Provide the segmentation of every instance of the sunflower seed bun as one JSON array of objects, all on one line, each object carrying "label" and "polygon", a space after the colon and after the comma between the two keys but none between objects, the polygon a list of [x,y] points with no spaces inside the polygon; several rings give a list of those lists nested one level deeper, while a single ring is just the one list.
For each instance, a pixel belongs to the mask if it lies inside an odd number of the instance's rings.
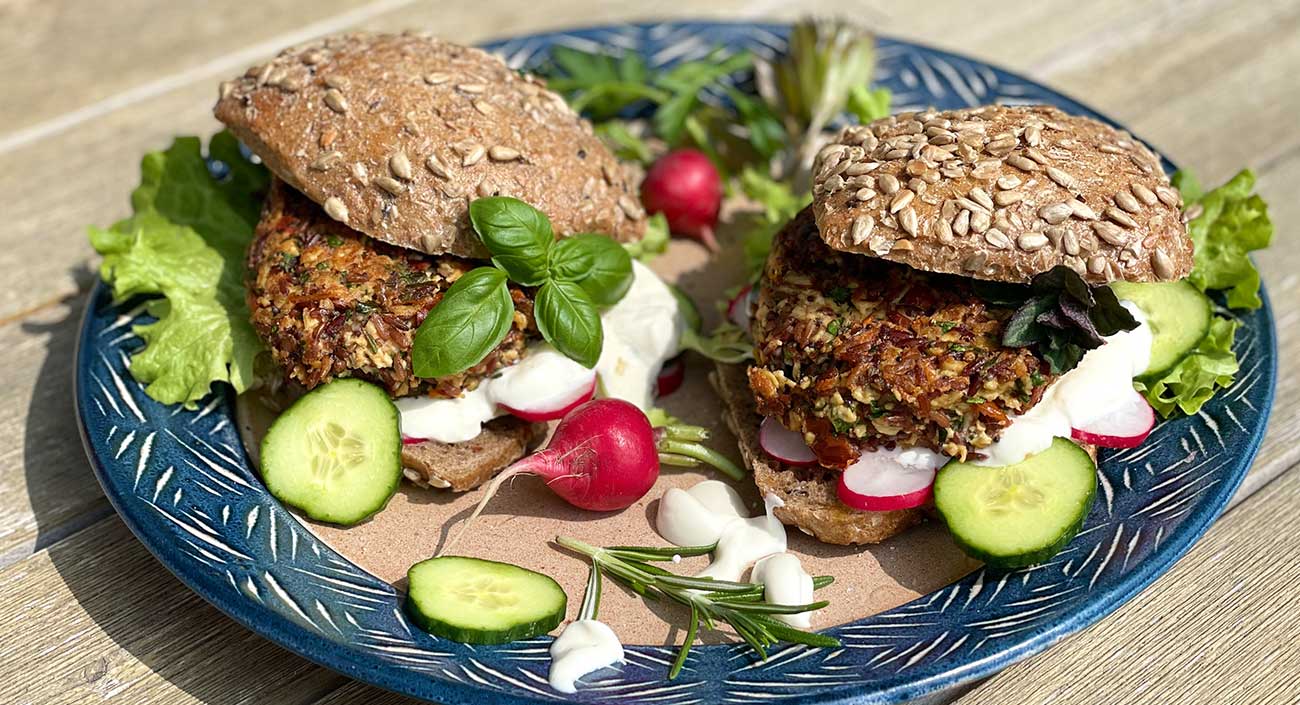
[{"label": "sunflower seed bun", "polygon": [[1192,245],[1181,216],[1182,200],[1165,175],[1156,156],[1132,136],[1092,119],[1072,116],[1046,106],[990,106],[973,109],[900,114],[863,126],[849,126],[818,154],[814,167],[814,211],[822,238],[833,248],[885,258],[923,270],[1025,284],[1038,274],[1064,263],[1095,285],[1117,280],[1166,281],[1184,278],[1192,268]]},{"label": "sunflower seed bun", "polygon": [[644,214],[628,176],[586,123],[536,78],[520,75],[486,52],[414,34],[351,34],[333,37],[286,50],[270,62],[222,84],[214,113],[281,178],[322,206],[331,217],[377,239],[430,254],[446,253],[481,258],[487,255],[468,224],[468,201],[483,196],[510,195],[528,202],[548,214],[557,233],[602,232],[622,242],[636,239],[644,230]]}]

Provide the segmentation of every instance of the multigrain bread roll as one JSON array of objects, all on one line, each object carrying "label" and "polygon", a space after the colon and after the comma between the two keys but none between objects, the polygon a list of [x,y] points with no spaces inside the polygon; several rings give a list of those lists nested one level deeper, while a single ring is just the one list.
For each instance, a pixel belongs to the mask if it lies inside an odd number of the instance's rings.
[{"label": "multigrain bread roll", "polygon": [[634,240],[643,232],[645,215],[628,175],[580,117],[538,79],[512,71],[500,59],[481,50],[415,34],[347,34],[285,50],[268,63],[251,68],[241,77],[222,83],[214,113],[282,179],[321,205],[331,217],[381,241],[431,254],[447,253],[475,258],[488,256],[467,222],[469,200],[496,195],[515,196],[547,213],[558,235],[600,231],[620,241]]}]

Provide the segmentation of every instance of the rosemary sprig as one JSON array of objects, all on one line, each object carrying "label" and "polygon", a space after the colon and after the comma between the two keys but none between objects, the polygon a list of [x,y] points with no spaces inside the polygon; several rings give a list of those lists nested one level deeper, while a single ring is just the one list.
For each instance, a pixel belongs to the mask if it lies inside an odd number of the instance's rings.
[{"label": "rosemary sprig", "polygon": [[[589,579],[583,606],[584,614],[588,602],[599,603],[600,574],[606,574],[645,598],[674,600],[690,609],[685,638],[669,671],[668,679],[674,679],[680,672],[701,626],[712,629],[720,622],[727,624],[765,660],[767,647],[783,641],[818,647],[837,647],[839,642],[835,637],[799,630],[776,619],[775,615],[795,614],[824,608],[829,602],[820,601],[804,605],[774,605],[763,602],[764,592],[762,585],[717,580],[707,577],[679,576],[656,566],[655,562],[672,561],[674,556],[696,556],[712,552],[717,545],[689,547],[653,547],[619,546],[600,548],[568,537],[557,537],[555,543],[591,559],[593,577]],[[828,585],[834,580],[829,576],[814,577],[815,590]]]}]

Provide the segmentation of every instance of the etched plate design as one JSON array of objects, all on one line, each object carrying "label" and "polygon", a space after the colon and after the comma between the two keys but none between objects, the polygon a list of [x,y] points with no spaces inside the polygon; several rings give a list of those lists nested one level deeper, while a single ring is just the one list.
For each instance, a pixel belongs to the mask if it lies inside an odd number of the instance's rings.
[{"label": "etched plate design", "polygon": [[[663,680],[673,652],[663,647],[630,646],[622,669],[602,671],[573,697],[553,692],[546,683],[550,636],[498,647],[473,647],[440,640],[414,629],[402,614],[401,594],[323,545],[267,494],[245,457],[233,420],[233,400],[229,392],[215,393],[194,411],[160,405],[147,397],[128,372],[129,355],[140,343],[130,329],[144,314],[137,301],[115,306],[101,283],[87,306],[76,362],[76,404],[87,453],[109,498],[138,538],[185,583],[242,624],[285,647],[349,676],[413,696],[446,703],[582,701],[632,704],[899,702],[984,677],[1098,620],[1148,585],[1190,547],[1228,502],[1259,447],[1276,379],[1276,355],[1270,307],[1244,315],[1236,345],[1243,369],[1237,384],[1193,417],[1162,423],[1140,448],[1102,455],[1100,499],[1077,540],[1048,564],[999,576],[982,571],[899,608],[830,630],[844,643],[841,649],[780,648],[760,663],[745,646],[697,646],[677,681]],[[910,43],[881,39],[877,81],[893,90],[896,110],[958,107],[994,102],[1055,104],[1070,112],[1103,117],[1056,92],[987,64]],[[535,66],[555,44],[595,50],[606,46],[640,52],[655,66],[703,56],[718,45],[769,54],[783,48],[788,26],[750,24],[667,23],[605,27],[514,38],[489,45],[515,67]]]}]

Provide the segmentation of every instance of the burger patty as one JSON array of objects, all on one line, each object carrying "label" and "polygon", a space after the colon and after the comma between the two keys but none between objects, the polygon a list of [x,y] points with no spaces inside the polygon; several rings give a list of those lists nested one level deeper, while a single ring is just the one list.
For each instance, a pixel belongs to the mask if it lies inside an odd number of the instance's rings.
[{"label": "burger patty", "polygon": [[413,374],[410,352],[415,331],[454,281],[480,263],[452,256],[432,256],[375,241],[328,217],[318,205],[277,179],[273,183],[247,257],[247,297],[254,327],[289,380],[309,389],[337,377],[357,377],[383,386],[393,397],[423,394],[451,398],[476,387],[482,379],[520,360],[528,340],[537,336],[531,291],[510,287],[515,309],[514,324],[502,343],[479,363],[460,374],[434,379],[420,379]]},{"label": "burger patty", "polygon": [[845,468],[865,449],[921,446],[961,459],[993,442],[1008,424],[1008,418],[1031,409],[1054,378],[1045,362],[1028,349],[1006,348],[999,343],[1010,309],[989,308],[974,294],[969,280],[956,276],[930,274],[881,259],[831,250],[819,236],[811,210],[806,209],[776,235],[761,284],[752,326],[756,359],[747,376],[760,413],[802,433],[824,467]]}]

